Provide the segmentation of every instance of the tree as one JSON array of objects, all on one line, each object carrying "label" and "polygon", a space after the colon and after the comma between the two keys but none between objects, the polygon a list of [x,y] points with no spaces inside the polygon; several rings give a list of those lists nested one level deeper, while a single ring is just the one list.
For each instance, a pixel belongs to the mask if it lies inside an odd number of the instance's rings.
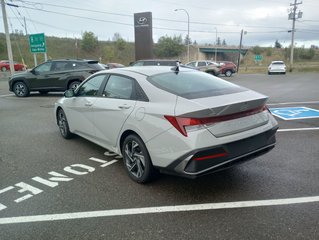
[{"label": "tree", "polygon": [[189,44],[187,43],[192,44],[192,42],[191,38],[187,35],[186,34],[184,41],[185,45],[187,45]]},{"label": "tree", "polygon": [[275,48],[282,48],[282,44],[278,42],[280,41],[276,40],[275,43]]},{"label": "tree", "polygon": [[160,37],[156,46],[155,53],[158,57],[175,57],[179,55],[184,51],[184,47],[182,37],[180,36],[169,37],[167,36],[162,36],[164,37]]},{"label": "tree", "polygon": [[227,46],[227,44],[225,40],[226,39],[223,39],[222,44],[223,46]]},{"label": "tree", "polygon": [[87,52],[95,50],[98,45],[98,39],[94,34],[93,32],[89,32],[85,31],[82,36],[82,41],[81,46],[83,50]]},{"label": "tree", "polygon": [[117,41],[120,39],[123,39],[120,34],[121,33],[116,33],[118,32],[114,33],[114,35],[112,39],[112,41],[116,42]]},{"label": "tree", "polygon": [[217,39],[216,45],[220,46],[221,44],[221,40],[219,36]]}]

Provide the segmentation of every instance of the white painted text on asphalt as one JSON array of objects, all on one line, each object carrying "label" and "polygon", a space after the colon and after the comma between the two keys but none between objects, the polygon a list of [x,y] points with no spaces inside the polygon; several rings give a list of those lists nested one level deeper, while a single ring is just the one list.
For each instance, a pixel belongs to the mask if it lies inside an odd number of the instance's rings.
[{"label": "white painted text on asphalt", "polygon": [[[86,175],[95,171],[95,167],[90,166],[85,164],[73,164],[63,168],[63,174],[55,171],[48,172],[49,177],[43,178],[45,177],[36,176],[30,179],[36,182],[51,188],[58,186],[60,182],[67,182],[75,179],[73,177]],[[0,196],[11,191],[14,191],[19,193],[24,194],[18,198],[13,200],[16,204],[29,199],[34,196],[44,192],[44,190],[33,186],[28,183],[20,182],[10,186],[0,189]],[[92,161],[100,164],[98,166],[103,168],[112,164],[119,161],[115,159],[108,161],[92,157],[88,159]],[[0,211],[5,209],[8,207],[0,202]],[[110,153],[106,152],[105,156],[115,156]]]}]

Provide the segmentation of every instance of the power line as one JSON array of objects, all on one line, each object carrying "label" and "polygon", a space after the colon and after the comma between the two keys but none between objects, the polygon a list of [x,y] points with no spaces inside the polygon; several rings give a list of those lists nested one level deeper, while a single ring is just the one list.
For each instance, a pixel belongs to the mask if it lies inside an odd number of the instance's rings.
[{"label": "power line", "polygon": [[[54,4],[46,3],[42,3],[30,1],[16,0],[19,2],[27,3],[28,4],[34,6],[34,7],[29,9],[40,10],[44,10],[43,5],[51,6],[55,7],[64,8],[83,11],[96,13],[109,14],[107,15],[121,16],[133,18],[134,17],[130,14],[118,13],[110,12],[95,10],[81,8],[75,7],[65,6]],[[217,26],[234,27],[238,27],[242,25],[243,24],[228,24],[210,23],[204,22],[190,21],[191,24],[200,25]],[[251,25],[244,25],[245,28],[259,28],[280,29],[284,29],[287,27],[271,26]],[[183,23],[187,23],[186,21],[170,19],[162,18],[155,18],[154,16],[153,20],[165,21],[170,22]],[[35,7],[36,5],[41,5],[42,8],[39,8]]]}]

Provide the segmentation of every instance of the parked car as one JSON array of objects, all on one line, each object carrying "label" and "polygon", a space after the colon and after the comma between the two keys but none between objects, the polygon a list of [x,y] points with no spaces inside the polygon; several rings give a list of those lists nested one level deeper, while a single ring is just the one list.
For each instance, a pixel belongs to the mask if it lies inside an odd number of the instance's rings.
[{"label": "parked car", "polygon": [[[9,60],[1,60],[0,63],[0,68],[2,72],[9,71],[10,71],[10,64]],[[25,65],[14,61],[13,63],[14,65],[14,70],[17,71],[25,71],[27,68],[27,66]]]},{"label": "parked car", "polygon": [[191,67],[198,70],[211,74],[215,76],[218,76],[220,73],[220,65],[215,62],[207,60],[202,60],[200,61],[193,61],[185,64],[186,66]]},{"label": "parked car", "polygon": [[152,67],[137,67],[119,68],[101,71],[91,76],[76,89],[67,90],[62,98],[55,103],[55,114],[58,127],[62,136],[68,140],[74,134],[81,136],[111,151],[123,156],[124,165],[129,177],[140,184],[152,180],[158,171],[193,178],[216,171],[259,156],[271,150],[275,145],[276,140],[275,134],[279,125],[266,107],[267,97],[254,91],[241,87],[208,74],[192,69],[181,67],[171,67],[156,66]]},{"label": "parked car", "polygon": [[272,61],[270,65],[268,67],[268,73],[269,75],[275,73],[287,74],[286,73],[286,66],[284,62],[282,61]]},{"label": "parked car", "polygon": [[138,60],[134,62],[130,63],[130,66],[176,66],[176,62],[178,61],[179,63],[179,60],[160,59],[147,59],[145,60]]},{"label": "parked car", "polygon": [[237,69],[237,65],[232,62],[228,61],[217,61],[217,62],[220,66],[220,70],[222,75],[223,74],[228,77],[231,77],[232,75],[232,74],[236,73]]},{"label": "parked car", "polygon": [[125,65],[118,63],[109,63],[105,64],[102,64],[105,69],[119,68],[124,67],[125,67]]},{"label": "parked car", "polygon": [[29,71],[24,72],[15,74],[9,78],[9,90],[15,93],[16,96],[20,97],[24,97],[28,96],[31,91],[38,91],[42,94],[45,94],[51,91],[64,91],[68,89],[74,89],[85,79],[92,74],[96,72],[104,69],[97,61],[93,60],[78,60],[64,59],[62,60],[51,60],[41,64],[34,68]]}]

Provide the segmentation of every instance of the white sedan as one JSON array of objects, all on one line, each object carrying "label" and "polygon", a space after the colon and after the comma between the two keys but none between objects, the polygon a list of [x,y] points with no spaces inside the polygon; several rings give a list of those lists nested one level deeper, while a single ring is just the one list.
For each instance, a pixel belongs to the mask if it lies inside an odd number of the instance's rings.
[{"label": "white sedan", "polygon": [[270,65],[268,67],[268,73],[269,75],[273,73],[279,73],[286,74],[286,66],[284,62],[282,61],[272,61]]},{"label": "white sedan", "polygon": [[61,135],[67,139],[76,134],[109,150],[123,156],[124,165],[130,177],[138,183],[144,183],[153,179],[160,172],[173,174],[192,178],[216,171],[256,157],[267,152],[275,146],[276,139],[275,134],[278,128],[277,122],[266,107],[267,97],[254,91],[233,84],[208,74],[187,68],[179,67],[133,67],[104,70],[92,75],[75,90],[69,90],[65,92],[64,97],[58,100],[55,105],[55,115]]}]

